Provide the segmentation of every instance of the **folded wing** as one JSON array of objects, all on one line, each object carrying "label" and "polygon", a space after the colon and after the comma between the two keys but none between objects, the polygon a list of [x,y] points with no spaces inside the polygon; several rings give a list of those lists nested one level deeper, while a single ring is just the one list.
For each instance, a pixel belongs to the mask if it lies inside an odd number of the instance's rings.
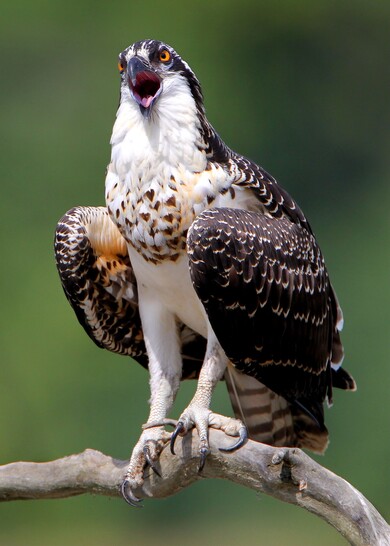
[{"label": "folded wing", "polygon": [[[252,383],[253,390],[258,389],[257,405],[263,405],[260,394],[260,383],[285,400],[288,404],[273,399],[273,408],[293,423],[292,432],[285,431],[292,445],[306,445],[313,450],[313,441],[301,441],[304,436],[302,431],[311,427],[322,438],[315,451],[323,451],[327,441],[323,417],[323,401],[327,398],[331,402],[332,376],[332,365],[337,368],[342,358],[342,348],[338,331],[338,307],[321,252],[312,233],[299,223],[294,223],[287,217],[274,218],[257,212],[224,208],[204,211],[192,225],[188,238],[191,277],[196,291],[204,306],[217,338],[236,370],[257,380],[258,384]],[[335,386],[354,387],[354,382],[347,372],[343,371],[351,381],[335,381]]]},{"label": "folded wing", "polygon": [[[65,294],[80,323],[93,341],[100,347],[119,354],[130,356],[146,368],[148,363],[138,305],[137,284],[127,250],[125,241],[104,207],[75,207],[66,213],[58,223],[55,235],[55,250],[56,264]],[[198,377],[205,351],[206,341],[200,336],[179,322],[178,327],[182,343],[183,363],[183,379]]]}]

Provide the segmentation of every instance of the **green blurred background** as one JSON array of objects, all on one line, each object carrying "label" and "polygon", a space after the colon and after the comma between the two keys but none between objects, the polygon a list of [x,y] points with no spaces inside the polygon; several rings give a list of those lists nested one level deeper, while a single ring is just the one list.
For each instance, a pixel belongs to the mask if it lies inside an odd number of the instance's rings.
[{"label": "green blurred background", "polygon": [[[209,119],[230,146],[262,164],[292,193],[307,214],[321,245],[346,318],[343,340],[346,348],[345,366],[355,375],[359,389],[356,394],[335,393],[335,406],[326,415],[332,441],[321,463],[347,479],[375,504],[385,517],[390,517],[390,431],[389,304],[389,251],[388,193],[390,170],[389,62],[390,2],[303,0],[288,1],[222,0],[189,2],[93,1],[16,0],[3,2],[0,29],[1,171],[0,234],[3,251],[1,269],[0,463],[21,460],[45,461],[92,447],[119,458],[128,457],[147,415],[148,374],[133,362],[97,349],[83,332],[64,297],[54,265],[52,242],[56,221],[73,205],[101,205],[104,199],[104,172],[110,156],[109,140],[118,100],[117,54],[135,40],[152,37],[167,41],[187,60],[202,82]],[[0,545],[146,545],[158,543],[172,546],[219,543],[229,546],[239,543],[277,545],[334,545],[346,543],[330,526],[304,511],[222,481],[204,481],[170,499],[146,502],[143,510],[130,509],[122,500],[85,496],[65,500],[9,503],[0,507]],[[173,416],[177,416],[189,401],[195,384],[183,385]],[[214,408],[223,412],[231,411],[222,384],[215,398]]]}]

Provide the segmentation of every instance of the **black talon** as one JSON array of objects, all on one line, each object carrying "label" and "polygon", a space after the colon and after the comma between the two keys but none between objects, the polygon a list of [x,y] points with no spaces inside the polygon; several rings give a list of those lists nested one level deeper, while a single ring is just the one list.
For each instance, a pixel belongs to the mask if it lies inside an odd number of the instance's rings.
[{"label": "black talon", "polygon": [[129,488],[130,483],[128,479],[126,479],[122,482],[121,487],[121,492],[122,496],[124,499],[130,506],[139,508],[143,508],[143,506],[137,503],[141,503],[141,499],[137,498],[132,491],[130,487]]},{"label": "black talon", "polygon": [[239,448],[247,441],[248,437],[248,433],[246,427],[242,427],[239,431],[239,438],[237,442],[231,446],[225,448],[219,448],[220,451],[225,452],[230,452],[234,451]]},{"label": "black talon", "polygon": [[209,452],[209,449],[206,447],[202,447],[200,450],[200,461],[199,465],[198,472],[201,472],[203,469],[205,465],[206,459]]},{"label": "black talon", "polygon": [[174,447],[176,439],[180,432],[182,432],[184,428],[184,424],[182,421],[178,421],[178,422],[174,431],[171,436],[170,443],[170,450],[173,455],[175,455]]},{"label": "black talon", "polygon": [[146,444],[143,449],[144,456],[147,463],[151,468],[157,476],[162,477],[159,471],[151,458],[149,447]]}]

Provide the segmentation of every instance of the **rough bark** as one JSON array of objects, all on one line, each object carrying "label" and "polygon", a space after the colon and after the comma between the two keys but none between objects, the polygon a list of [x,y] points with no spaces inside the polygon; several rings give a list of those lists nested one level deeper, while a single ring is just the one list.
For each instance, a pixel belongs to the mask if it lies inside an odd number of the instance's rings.
[{"label": "rough bark", "polygon": [[[349,483],[317,463],[298,448],[275,448],[249,440],[245,446],[233,453],[222,453],[218,448],[227,446],[231,440],[218,430],[210,430],[210,443],[211,451],[202,474],[198,472],[198,438],[195,432],[176,442],[176,456],[172,456],[168,449],[164,450],[158,463],[162,479],[150,471],[146,471],[145,484],[134,493],[141,498],[160,498],[172,495],[200,479],[211,478],[225,479],[269,495],[280,500],[303,507],[325,520],[334,527],[353,545],[390,546],[390,527],[367,499]],[[17,462],[0,466],[0,501],[60,498],[87,493],[115,496],[119,496],[119,488],[128,461],[118,460],[88,448],[82,453],[43,463]]]}]

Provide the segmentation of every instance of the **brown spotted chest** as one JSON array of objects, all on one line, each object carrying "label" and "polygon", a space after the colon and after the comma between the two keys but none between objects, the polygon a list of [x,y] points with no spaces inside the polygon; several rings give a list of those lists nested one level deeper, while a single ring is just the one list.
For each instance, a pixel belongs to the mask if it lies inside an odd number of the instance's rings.
[{"label": "brown spotted chest", "polygon": [[117,179],[111,188],[107,187],[106,200],[109,213],[127,242],[131,245],[148,261],[157,263],[167,259],[176,261],[186,248],[187,231],[197,215],[207,206],[210,199],[206,196],[198,195],[197,186],[200,176],[196,174],[188,175],[186,181],[176,174],[170,174],[166,179],[155,177],[147,183],[137,179],[137,183],[128,184]]}]

